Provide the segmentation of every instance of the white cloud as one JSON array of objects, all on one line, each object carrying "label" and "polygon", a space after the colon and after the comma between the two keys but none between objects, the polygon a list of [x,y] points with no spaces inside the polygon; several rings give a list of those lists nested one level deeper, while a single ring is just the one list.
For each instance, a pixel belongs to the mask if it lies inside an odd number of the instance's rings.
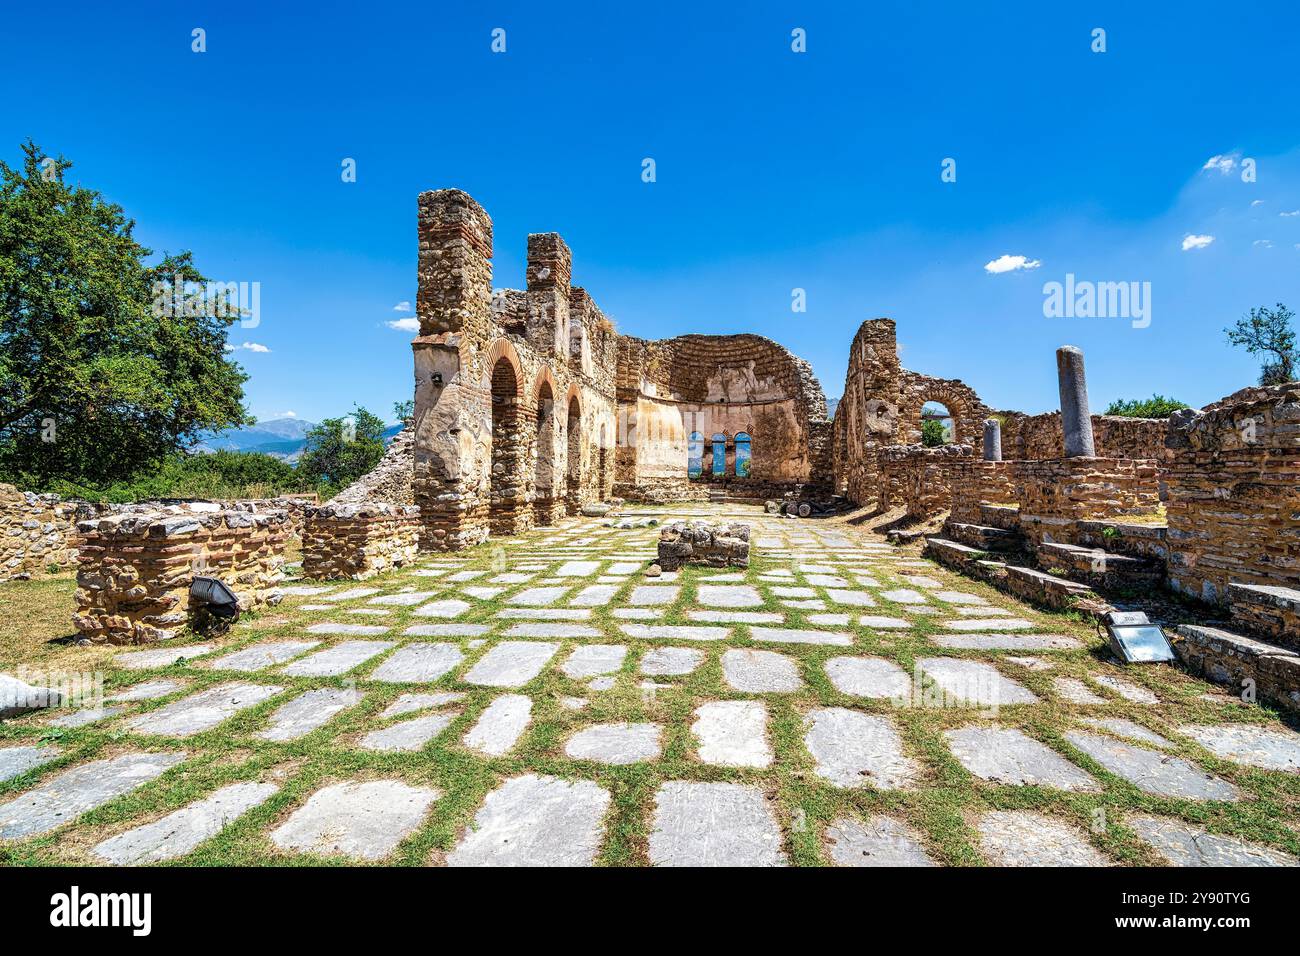
[{"label": "white cloud", "polygon": [[276,419],[289,418],[297,418],[298,414],[292,410],[287,410],[276,413],[272,413],[266,416],[260,417],[257,421],[271,421]]},{"label": "white cloud", "polygon": [[409,332],[414,332],[419,330],[419,320],[415,317],[406,317],[396,320],[386,321],[384,324],[391,329]]},{"label": "white cloud", "polygon": [[1209,235],[1197,235],[1189,234],[1182,240],[1182,251],[1188,251],[1194,249],[1200,249],[1208,247],[1216,238]]},{"label": "white cloud", "polygon": [[233,345],[228,342],[225,346],[225,351],[230,352],[238,350],[248,351],[258,353],[271,353],[269,348],[261,344],[253,342],[244,342],[238,345]]},{"label": "white cloud", "polygon": [[1217,170],[1224,175],[1228,175],[1235,166],[1236,162],[1235,157],[1231,155],[1215,155],[1206,161],[1202,168],[1204,170]]},{"label": "white cloud", "polygon": [[1300,216],[1300,209],[1289,211],[1283,211],[1279,213],[1280,216],[1285,217],[1291,217]]},{"label": "white cloud", "polygon": [[1266,248],[1270,248],[1274,245],[1271,240],[1263,239],[1253,241],[1253,246]]},{"label": "white cloud", "polygon": [[1029,270],[1037,268],[1042,264],[1040,260],[1031,260],[1022,255],[1015,255],[1003,254],[1002,256],[985,264],[983,269],[990,274],[998,274],[1021,270]]},{"label": "white cloud", "polygon": [[393,307],[392,311],[399,312],[411,312],[411,303],[405,300],[398,303]]},{"label": "white cloud", "polygon": [[1252,201],[1251,206],[1256,207],[1263,204],[1264,200],[1257,199]]}]

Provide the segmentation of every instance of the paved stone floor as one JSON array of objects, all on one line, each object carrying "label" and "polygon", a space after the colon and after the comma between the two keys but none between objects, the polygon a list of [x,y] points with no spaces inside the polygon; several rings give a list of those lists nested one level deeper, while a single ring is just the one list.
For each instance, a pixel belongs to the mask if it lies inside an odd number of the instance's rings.
[{"label": "paved stone floor", "polygon": [[0,862],[241,865],[296,860],[415,865],[1295,865],[1300,851],[1300,736],[1272,714],[1169,667],[1120,668],[1090,627],[1069,616],[1043,613],[845,525],[780,518],[737,505],[653,510],[660,519],[682,514],[740,517],[753,525],[753,563],[747,570],[694,568],[647,578],[659,530],[580,518],[456,555],[427,555],[415,566],[364,582],[294,582],[284,604],[243,620],[224,638],[116,653],[99,707],[20,717],[0,724]]}]

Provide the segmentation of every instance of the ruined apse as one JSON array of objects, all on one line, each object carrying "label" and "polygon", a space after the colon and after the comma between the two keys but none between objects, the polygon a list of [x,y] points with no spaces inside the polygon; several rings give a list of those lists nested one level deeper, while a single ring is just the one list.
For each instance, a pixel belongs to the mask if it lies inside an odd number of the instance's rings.
[{"label": "ruined apse", "polygon": [[458,189],[424,192],[418,201],[418,336],[414,339],[415,411],[413,462],[414,498],[421,512],[421,548],[456,549],[479,543],[492,534],[511,534],[556,521],[587,503],[618,495],[629,500],[677,500],[718,496],[756,498],[829,488],[832,464],[831,435],[824,396],[808,365],[775,343],[754,335],[690,335],[660,342],[620,336],[585,289],[572,285],[572,254],[556,233],[528,235],[525,290],[493,289],[491,218],[473,198]]}]

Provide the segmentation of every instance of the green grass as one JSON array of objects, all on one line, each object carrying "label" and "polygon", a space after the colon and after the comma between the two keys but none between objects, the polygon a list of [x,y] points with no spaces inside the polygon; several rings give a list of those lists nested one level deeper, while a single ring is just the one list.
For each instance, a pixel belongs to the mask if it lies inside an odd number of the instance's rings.
[{"label": "green grass", "polygon": [[[46,836],[0,847],[0,864],[85,864],[98,841],[173,811],[230,782],[269,779],[281,784],[278,794],[172,865],[337,865],[346,861],[279,852],[265,835],[319,787],[331,781],[390,777],[441,791],[424,823],[387,862],[404,866],[437,863],[455,844],[488,793],[510,776],[528,772],[595,781],[612,794],[598,864],[645,865],[656,789],[665,780],[731,781],[755,785],[771,797],[789,858],[799,865],[825,865],[823,833],[833,819],[887,814],[911,825],[936,861],[952,865],[983,865],[973,822],[989,809],[1033,809],[1077,826],[1116,863],[1157,866],[1159,858],[1122,823],[1128,812],[1151,812],[1300,855],[1300,775],[1255,770],[1221,760],[1175,733],[1181,724],[1239,722],[1279,725],[1275,712],[1225,699],[1202,699],[1212,686],[1167,666],[1125,669],[1123,678],[1156,691],[1163,703],[1158,708],[1133,704],[1094,684],[1105,705],[1079,708],[1056,697],[1051,678],[1121,671],[1105,662],[1093,627],[1078,616],[1031,610],[984,583],[963,579],[937,567],[915,570],[1084,641],[1083,650],[1031,652],[1056,664],[1050,672],[1029,671],[1002,660],[1009,652],[942,650],[928,640],[956,610],[946,606],[908,631],[876,631],[853,624],[844,629],[854,636],[853,648],[796,644],[750,645],[748,625],[736,625],[732,641],[670,642],[704,651],[706,662],[689,676],[651,678],[672,688],[644,695],[636,662],[650,643],[624,637],[611,613],[644,578],[636,574],[588,621],[630,649],[615,689],[596,695],[555,668],[581,641],[566,640],[548,667],[521,691],[534,699],[532,724],[510,755],[488,760],[461,747],[460,739],[500,691],[458,681],[479,653],[463,640],[466,663],[436,682],[413,685],[374,684],[365,678],[387,654],[361,665],[354,678],[366,692],[363,701],[301,740],[274,744],[255,737],[270,713],[305,689],[349,686],[350,679],[214,673],[194,663],[142,671],[114,671],[108,664],[119,648],[75,647],[56,640],[69,634],[74,585],[69,576],[0,585],[7,612],[0,621],[0,660],[5,668],[104,670],[108,691],[165,675],[186,679],[186,688],[167,697],[131,705],[130,713],[145,713],[208,686],[237,679],[280,684],[287,691],[202,734],[181,741],[124,733],[121,718],[74,730],[50,731],[39,714],[0,723],[0,745],[55,739],[65,750],[59,760],[0,786],[2,800],[67,767],[130,749],[186,750],[191,758],[162,777]],[[989,661],[1040,697],[1039,705],[1001,707],[996,725],[1020,728],[1092,774],[1103,787],[1100,794],[1072,794],[1041,787],[996,786],[974,778],[951,756],[942,731],[990,720],[980,708],[904,708],[840,694],[825,677],[824,661],[844,654],[888,656],[911,674],[917,657],[943,655]],[[719,768],[699,762],[690,730],[693,710],[705,701],[756,697],[730,690],[721,678],[720,653],[735,646],[767,646],[797,661],[805,686],[795,694],[765,694],[775,762],[766,769]],[[1233,783],[1244,792],[1238,805],[1153,798],[1105,770],[1064,741],[1077,716],[1124,717],[1161,734],[1176,745],[1170,751]],[[802,743],[804,714],[827,705],[892,716],[905,750],[922,768],[920,785],[907,791],[843,790],[822,781]],[[376,715],[404,692],[462,690],[461,714],[449,728],[418,753],[380,754],[352,748],[358,736],[381,725]],[[567,758],[562,746],[572,733],[593,723],[654,721],[665,726],[663,759],[653,763],[614,767]],[[315,599],[296,597],[241,621],[220,643],[225,652],[267,639],[301,637],[307,623],[326,619],[389,624],[391,638],[410,623],[429,621],[400,606],[384,619],[293,610]],[[679,597],[658,624],[687,624],[699,579],[718,571],[691,567],[681,572]],[[364,583],[392,590],[405,586],[445,590],[440,581],[398,571]],[[495,541],[458,555],[468,568],[501,569],[500,545]],[[458,622],[492,623],[514,586],[494,601],[476,601]],[[788,628],[817,629],[807,611],[786,609],[770,597],[760,610],[786,610]],[[872,574],[885,590],[909,585],[906,578],[877,559]],[[514,553],[555,529],[544,529],[508,543],[507,565],[533,562]],[[883,602],[876,608],[849,608],[851,622],[866,613],[909,618],[906,608]],[[796,567],[757,550],[746,581],[774,567]],[[844,527],[792,521],[784,532]],[[564,708],[566,696],[590,699],[585,711]],[[639,529],[625,534],[644,541],[653,530]],[[366,597],[340,606],[364,606]]]}]

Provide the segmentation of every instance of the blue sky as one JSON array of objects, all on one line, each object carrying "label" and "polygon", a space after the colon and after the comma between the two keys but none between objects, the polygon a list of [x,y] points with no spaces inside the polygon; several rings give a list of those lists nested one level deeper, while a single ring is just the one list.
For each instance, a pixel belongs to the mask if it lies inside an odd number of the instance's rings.
[{"label": "blue sky", "polygon": [[[1300,9],[1293,3],[1181,3],[832,4],[746,3],[741,14],[710,4],[375,3],[64,3],[56,15],[35,5],[10,6],[0,27],[0,155],[13,164],[26,137],[74,161],[73,177],[104,192],[137,219],[140,240],[160,252],[189,248],[211,279],[261,282],[261,325],[231,332],[237,358],[248,371],[247,405],[258,417],[339,415],[357,401],[385,415],[411,391],[410,333],[388,327],[416,297],[415,196],[424,189],[458,185],[477,197],[495,220],[497,286],[520,287],[527,232],[559,231],[574,250],[574,283],[584,285],[625,333],[654,338],[692,332],[768,334],[810,361],[831,398],[841,393],[850,340],[864,318],[894,317],[906,368],[968,382],[991,406],[1037,412],[1057,407],[1053,349],[1068,342],[1086,350],[1094,406],[1160,391],[1200,406],[1255,381],[1257,361],[1227,345],[1221,330],[1252,307],[1283,301],[1300,310],[1300,216],[1282,215],[1300,209]],[[1070,274],[1085,280],[1151,282],[1151,324],[1136,329],[1127,318],[1045,318],[1043,285]],[[984,266],[1005,256],[1023,256],[1028,267],[992,274]],[[806,289],[807,313],[791,313],[791,289]],[[191,52],[193,28],[206,29],[207,53]],[[807,53],[791,52],[792,29],[806,30]],[[491,52],[492,29],[506,29],[506,53]],[[657,182],[641,182],[643,158],[656,160]],[[957,182],[941,182],[941,162],[956,159]],[[1090,51],[1095,27],[1106,29],[1106,53]],[[341,162],[356,159],[357,182],[342,182]],[[1241,181],[1242,160],[1255,160],[1256,182]]]}]

